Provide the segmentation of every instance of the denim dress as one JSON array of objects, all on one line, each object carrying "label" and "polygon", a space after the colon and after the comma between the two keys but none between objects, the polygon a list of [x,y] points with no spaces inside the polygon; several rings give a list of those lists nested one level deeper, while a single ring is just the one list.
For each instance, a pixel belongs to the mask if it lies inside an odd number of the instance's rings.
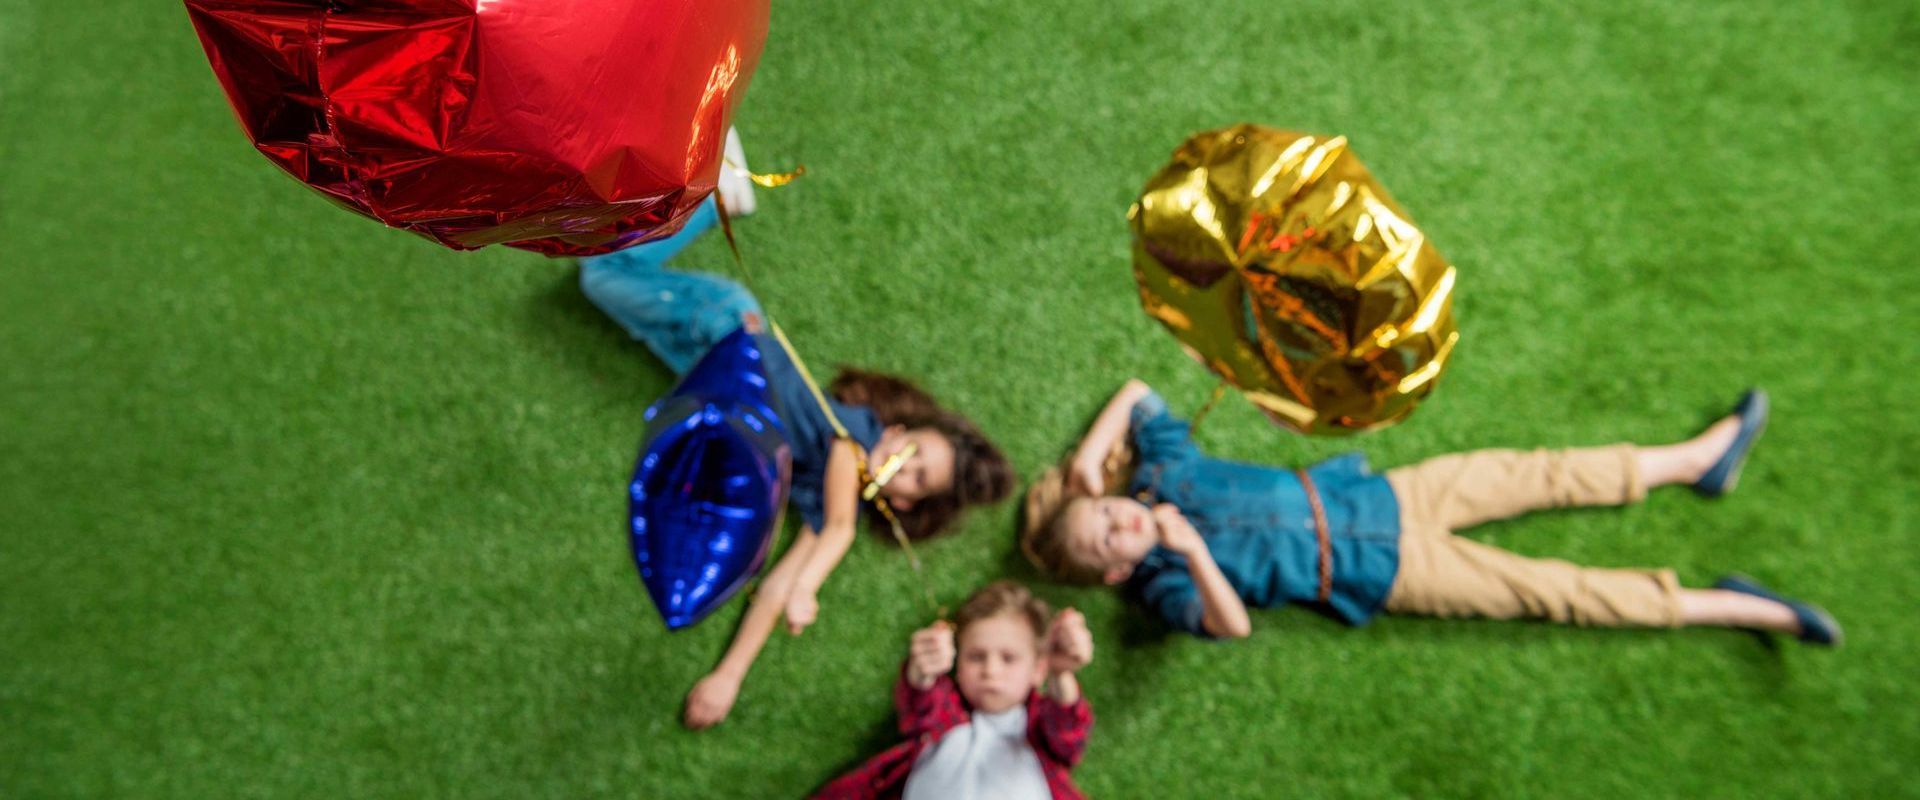
[{"label": "denim dress", "polygon": [[[707,199],[676,235],[581,261],[581,289],[592,302],[648,348],[678,376],[688,372],[712,346],[741,326],[743,314],[762,314],[759,302],[740,284],[717,275],[669,270],[664,264],[719,221],[713,198]],[[836,433],[785,350],[773,336],[761,334],[754,337],[763,352],[769,385],[792,438],[793,473],[788,499],[811,531],[818,532],[824,525],[824,482],[827,462]],[[828,401],[832,410],[854,440],[869,451],[877,444],[883,426],[869,408]]]}]

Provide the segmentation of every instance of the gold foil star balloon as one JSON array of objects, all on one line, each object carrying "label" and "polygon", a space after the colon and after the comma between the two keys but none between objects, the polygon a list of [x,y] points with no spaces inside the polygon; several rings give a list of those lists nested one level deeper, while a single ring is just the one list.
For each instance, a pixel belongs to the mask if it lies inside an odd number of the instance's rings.
[{"label": "gold foil star balloon", "polygon": [[1385,427],[1407,416],[1432,389],[1458,339],[1450,309],[1455,272],[1350,151],[1343,137],[1326,138],[1245,124],[1195,135],[1177,148],[1170,163],[1150,179],[1129,212],[1135,273],[1145,311],[1165,325],[1193,356],[1243,393],[1279,424],[1308,434],[1341,434]]}]

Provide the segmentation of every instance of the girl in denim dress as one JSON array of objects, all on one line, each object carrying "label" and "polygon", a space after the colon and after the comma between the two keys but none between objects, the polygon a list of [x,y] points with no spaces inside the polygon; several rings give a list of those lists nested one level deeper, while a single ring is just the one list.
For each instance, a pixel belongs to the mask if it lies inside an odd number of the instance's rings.
[{"label": "girl in denim dress", "polygon": [[[717,666],[690,690],[685,708],[684,723],[698,730],[721,722],[729,712],[751,664],[779,622],[796,636],[817,619],[819,589],[853,542],[862,486],[856,466],[859,455],[877,467],[912,444],[914,450],[880,491],[911,538],[926,538],[947,530],[966,506],[999,501],[1012,491],[1013,473],[1003,454],[965,417],[942,407],[930,395],[904,379],[873,372],[843,370],[827,388],[828,405],[849,436],[840,438],[781,344],[760,330],[761,310],[757,300],[739,284],[719,276],[669,270],[663,264],[719,220],[711,197],[675,236],[581,261],[581,286],[587,297],[678,375],[690,369],[711,346],[744,324],[754,333],[765,356],[770,387],[786,413],[793,453],[790,502],[803,519],[802,532],[762,580],[731,644]],[[731,170],[723,170],[721,194],[750,203],[751,188]],[[737,138],[729,133],[729,162],[740,165]]]}]

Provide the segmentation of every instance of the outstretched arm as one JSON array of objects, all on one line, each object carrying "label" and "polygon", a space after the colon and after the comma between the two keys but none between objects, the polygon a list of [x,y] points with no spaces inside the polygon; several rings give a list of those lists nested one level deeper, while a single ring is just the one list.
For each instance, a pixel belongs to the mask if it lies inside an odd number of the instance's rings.
[{"label": "outstretched arm", "polygon": [[1070,463],[1069,482],[1072,489],[1087,495],[1103,495],[1107,462],[1127,437],[1133,407],[1152,390],[1148,385],[1137,379],[1129,379],[1115,394],[1092,424],[1073,454]]},{"label": "outstretched arm", "polygon": [[801,566],[809,557],[818,537],[809,529],[804,529],[758,587],[725,654],[713,670],[693,687],[687,698],[683,721],[690,729],[705,729],[724,720],[734,703],[743,680],[783,613]]},{"label": "outstretched arm", "polygon": [[895,691],[895,703],[901,734],[908,736],[943,732],[967,720],[967,711],[949,674],[953,669],[955,657],[954,630],[947,622],[939,621],[912,634],[908,658]]},{"label": "outstretched arm", "polygon": [[792,593],[787,601],[785,615],[787,627],[791,634],[798,635],[818,617],[817,592],[844,556],[854,539],[860,489],[855,449],[856,445],[844,438],[834,441],[829,457],[824,485],[824,527],[815,545],[795,577]]},{"label": "outstretched arm", "polygon": [[1061,704],[1071,705],[1080,701],[1081,691],[1074,673],[1090,663],[1094,648],[1090,632],[1081,613],[1070,607],[1059,612],[1051,622],[1045,637],[1046,647],[1048,695]]},{"label": "outstretched arm", "polygon": [[1046,698],[1038,705],[1035,719],[1030,721],[1036,744],[1061,763],[1071,766],[1078,763],[1084,751],[1087,735],[1093,723],[1091,709],[1081,692],[1075,673],[1090,662],[1093,652],[1093,642],[1083,616],[1075,609],[1067,608],[1054,617],[1046,636],[1047,658]]}]

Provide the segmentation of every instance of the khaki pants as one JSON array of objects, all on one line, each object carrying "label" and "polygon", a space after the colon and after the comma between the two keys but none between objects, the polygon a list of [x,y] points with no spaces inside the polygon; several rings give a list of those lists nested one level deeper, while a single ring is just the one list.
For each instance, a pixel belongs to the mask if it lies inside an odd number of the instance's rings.
[{"label": "khaki pants", "polygon": [[1635,465],[1632,445],[1621,444],[1608,447],[1551,451],[1486,450],[1439,457],[1386,473],[1399,504],[1402,529],[1399,570],[1385,604],[1387,612],[1445,617],[1533,618],[1593,626],[1679,626],[1678,583],[1672,570],[1590,569],[1559,560],[1527,558],[1453,534],[1456,530],[1538,509],[1631,503],[1644,499],[1645,491]]}]

